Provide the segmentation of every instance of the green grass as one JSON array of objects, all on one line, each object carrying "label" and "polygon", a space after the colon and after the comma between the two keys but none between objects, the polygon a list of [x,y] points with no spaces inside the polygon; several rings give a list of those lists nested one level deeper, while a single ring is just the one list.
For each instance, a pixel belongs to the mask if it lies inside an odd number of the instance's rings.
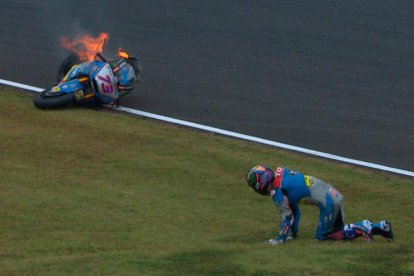
[{"label": "green grass", "polygon": [[[32,96],[0,86],[0,274],[117,274],[121,275],[152,274],[318,274],[345,275],[414,274],[414,180],[330,162],[254,144],[107,111],[76,108],[51,111],[40,111],[32,106]],[[299,238],[278,247],[265,247],[263,241],[274,236],[279,219],[270,198],[262,197],[249,190],[244,181],[244,175],[248,169],[259,163],[271,166],[282,165],[319,177],[331,183],[344,194],[346,201],[346,221],[350,222],[366,218],[373,220],[388,219],[393,223],[396,241],[390,244],[379,238],[369,245],[361,239],[351,242],[314,242],[313,238],[318,209],[308,206],[303,207]]]}]

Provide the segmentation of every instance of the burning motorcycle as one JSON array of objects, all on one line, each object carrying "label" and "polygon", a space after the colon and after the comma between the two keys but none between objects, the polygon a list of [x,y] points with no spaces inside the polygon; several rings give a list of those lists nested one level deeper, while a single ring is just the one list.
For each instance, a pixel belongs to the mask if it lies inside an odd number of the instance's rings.
[{"label": "burning motorcycle", "polygon": [[67,57],[62,63],[58,71],[57,79],[58,83],[50,88],[45,90],[35,97],[34,102],[35,106],[42,109],[62,107],[77,103],[95,102],[101,104],[110,104],[119,106],[119,99],[128,94],[133,90],[135,82],[139,82],[141,79],[142,68],[137,58],[129,56],[126,52],[119,50],[118,56],[115,60],[109,61],[102,56],[102,54],[97,53],[94,60],[82,63],[78,55],[74,54]]}]

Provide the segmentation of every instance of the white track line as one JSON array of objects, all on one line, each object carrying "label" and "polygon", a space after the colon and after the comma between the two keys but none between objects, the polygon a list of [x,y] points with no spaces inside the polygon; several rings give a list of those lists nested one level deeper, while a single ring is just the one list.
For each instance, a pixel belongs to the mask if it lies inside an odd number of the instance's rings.
[{"label": "white track line", "polygon": [[[341,162],[361,166],[408,176],[414,177],[414,172],[367,162],[348,158],[340,156],[322,152],[304,148],[268,140],[247,135],[237,133],[220,129],[199,124],[150,113],[125,107],[114,108],[116,110],[140,116],[162,121],[174,124],[211,132],[235,138],[267,145],[275,147],[294,151]],[[0,79],[0,84],[6,85],[38,92],[44,91],[44,89],[23,84]]]},{"label": "white track line", "polygon": [[0,80],[0,84],[2,84],[15,87],[29,90],[37,92],[42,92],[44,89],[32,86],[19,83],[14,82],[1,79]]}]

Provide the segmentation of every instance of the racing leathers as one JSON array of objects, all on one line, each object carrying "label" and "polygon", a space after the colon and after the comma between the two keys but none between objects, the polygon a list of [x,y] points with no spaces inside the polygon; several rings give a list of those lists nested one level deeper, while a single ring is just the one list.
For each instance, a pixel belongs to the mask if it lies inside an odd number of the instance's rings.
[{"label": "racing leathers", "polygon": [[315,177],[303,174],[284,167],[277,167],[274,175],[274,179],[272,184],[270,193],[273,201],[279,212],[281,219],[279,231],[276,238],[265,242],[271,244],[276,244],[284,242],[287,238],[296,238],[298,231],[300,218],[301,214],[299,206],[300,203],[315,205],[320,208],[319,221],[315,235],[317,240],[324,240],[326,235],[330,233],[335,232],[342,229],[344,225],[343,196],[334,188],[329,184]]}]

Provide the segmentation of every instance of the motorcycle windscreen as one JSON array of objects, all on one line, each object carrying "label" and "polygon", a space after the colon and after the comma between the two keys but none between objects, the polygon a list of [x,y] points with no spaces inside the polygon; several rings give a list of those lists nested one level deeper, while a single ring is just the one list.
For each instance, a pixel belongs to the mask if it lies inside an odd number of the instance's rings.
[{"label": "motorcycle windscreen", "polygon": [[95,88],[99,94],[100,94],[105,97],[107,97],[113,99],[118,99],[119,95],[118,88],[117,90],[116,82],[117,82],[114,76],[111,68],[109,64],[107,63],[106,63],[97,74],[94,79],[95,79],[96,86]]}]

